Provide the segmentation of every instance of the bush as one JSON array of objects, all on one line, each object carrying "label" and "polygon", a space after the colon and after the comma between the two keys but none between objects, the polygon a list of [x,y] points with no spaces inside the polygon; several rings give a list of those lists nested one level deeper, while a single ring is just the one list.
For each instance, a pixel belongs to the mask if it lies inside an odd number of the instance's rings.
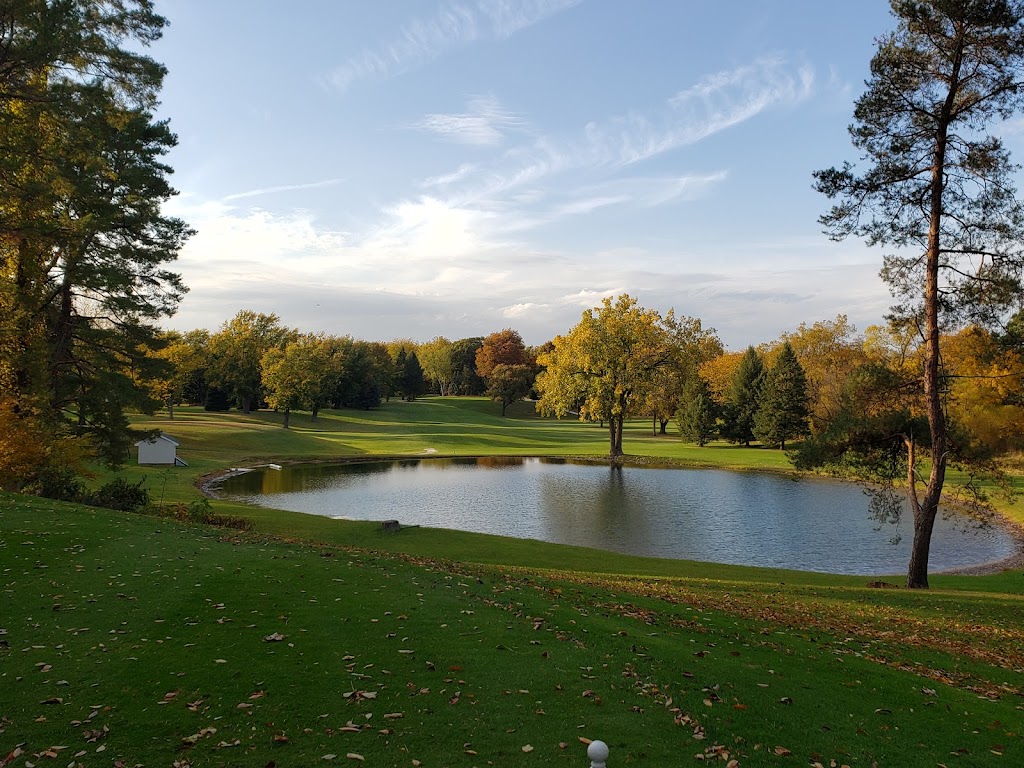
[{"label": "bush", "polygon": [[107,483],[96,490],[82,495],[80,502],[90,505],[124,511],[138,511],[146,507],[150,502],[149,491],[143,488],[144,479],[133,484],[124,479],[119,477]]},{"label": "bush", "polygon": [[186,504],[178,503],[165,510],[156,511],[158,515],[169,517],[184,522],[209,525],[245,531],[251,530],[253,526],[251,521],[244,518],[214,513],[209,500],[205,497]]}]

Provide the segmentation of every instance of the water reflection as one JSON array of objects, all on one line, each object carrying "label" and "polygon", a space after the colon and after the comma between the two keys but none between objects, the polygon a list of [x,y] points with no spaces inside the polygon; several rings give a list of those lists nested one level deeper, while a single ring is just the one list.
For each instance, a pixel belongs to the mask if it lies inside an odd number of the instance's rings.
[{"label": "water reflection", "polygon": [[[909,536],[896,547],[889,544],[894,528],[885,525],[880,532],[868,514],[868,500],[856,485],[754,473],[627,467],[553,459],[490,457],[362,462],[340,465],[293,465],[278,471],[257,471],[231,478],[222,485],[226,494],[252,503],[314,514],[374,520],[399,519],[402,523],[451,528],[594,547],[632,554],[846,573],[876,574],[902,572],[909,555]],[[932,550],[932,566],[937,569],[980,563],[1004,557],[1012,552],[1012,541],[1003,530],[957,525],[955,519],[937,521]]]}]

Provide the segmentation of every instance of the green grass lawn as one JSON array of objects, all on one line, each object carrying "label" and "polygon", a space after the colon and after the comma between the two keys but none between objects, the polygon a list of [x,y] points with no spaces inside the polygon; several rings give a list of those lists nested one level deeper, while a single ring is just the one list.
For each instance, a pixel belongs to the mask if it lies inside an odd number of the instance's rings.
[{"label": "green grass lawn", "polygon": [[[0,766],[302,766],[338,763],[386,766],[589,765],[581,739],[602,739],[611,746],[610,765],[734,764],[740,766],[969,766],[1024,765],[1024,573],[1011,572],[985,577],[934,576],[930,593],[868,588],[861,578],[638,558],[572,547],[421,528],[386,535],[379,526],[216,502],[215,510],[254,519],[256,531],[246,533],[0,494]],[[331,411],[314,424],[300,414],[286,432],[275,414],[211,414],[185,409],[174,419],[142,419],[179,439],[188,469],[127,468],[166,504],[193,499],[200,474],[251,463],[383,455],[604,454],[607,440],[599,426],[534,419],[526,410],[504,420],[487,400],[436,398],[367,412]],[[786,471],[780,452],[724,446],[695,448],[635,423],[624,437],[627,453],[694,465]]]}]

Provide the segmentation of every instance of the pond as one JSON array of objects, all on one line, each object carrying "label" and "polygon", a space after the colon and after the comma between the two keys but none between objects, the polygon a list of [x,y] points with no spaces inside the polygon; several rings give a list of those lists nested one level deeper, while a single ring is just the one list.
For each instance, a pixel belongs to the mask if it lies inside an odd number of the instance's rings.
[{"label": "pond", "polygon": [[[402,525],[422,525],[598,548],[627,554],[850,574],[888,574],[904,572],[908,560],[913,523],[908,511],[899,525],[880,525],[868,516],[868,499],[860,487],[850,483],[767,474],[707,469],[651,468],[575,462],[562,459],[500,457],[410,460],[285,466],[282,470],[257,470],[227,478],[219,488],[224,496],[258,505],[346,519],[400,521]],[[932,571],[993,561],[1011,555],[1015,544],[1005,530],[995,527],[982,528],[955,514],[936,523],[930,562]]]}]

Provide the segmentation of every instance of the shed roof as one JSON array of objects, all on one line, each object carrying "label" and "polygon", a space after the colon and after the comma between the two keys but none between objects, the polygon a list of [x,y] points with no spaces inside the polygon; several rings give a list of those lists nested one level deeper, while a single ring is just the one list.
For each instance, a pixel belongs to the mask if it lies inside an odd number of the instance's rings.
[{"label": "shed roof", "polygon": [[172,437],[164,433],[159,433],[161,434],[153,438],[137,441],[134,445],[139,446],[145,444],[153,444],[160,440],[164,440],[176,445],[180,445],[180,442]]}]

